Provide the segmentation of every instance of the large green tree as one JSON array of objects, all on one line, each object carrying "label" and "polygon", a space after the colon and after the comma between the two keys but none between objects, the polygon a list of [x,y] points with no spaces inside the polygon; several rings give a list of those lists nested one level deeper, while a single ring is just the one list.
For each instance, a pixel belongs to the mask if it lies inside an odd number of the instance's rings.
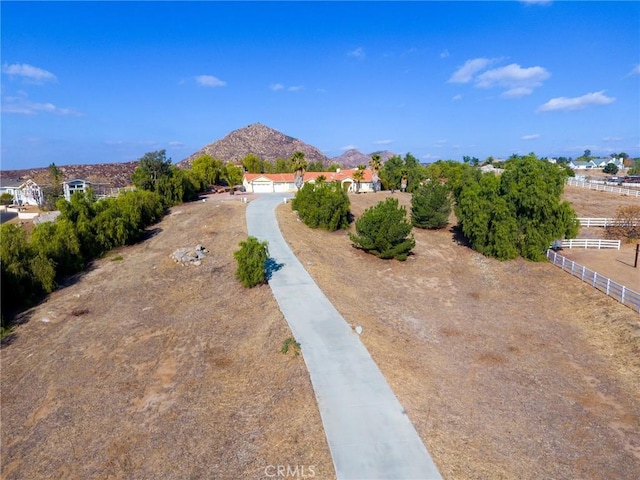
[{"label": "large green tree", "polygon": [[461,188],[456,208],[456,212],[462,232],[469,241],[472,247],[483,254],[505,260],[521,256],[527,259],[537,261],[545,258],[545,252],[555,239],[576,237],[578,226],[575,213],[568,202],[561,200],[566,176],[564,170],[546,161],[540,161],[534,154],[511,159],[507,163],[504,173],[499,177],[491,173],[482,175],[479,180],[470,179]]},{"label": "large green tree", "polygon": [[193,160],[191,169],[200,181],[201,184],[205,189],[220,182],[222,174],[223,162],[220,160],[215,159],[210,155],[205,154]]},{"label": "large green tree", "polygon": [[319,228],[332,231],[348,227],[350,214],[350,202],[346,193],[339,182],[334,182],[328,183],[323,180],[314,183],[310,182],[304,184],[302,188],[298,190],[292,202],[292,209],[297,211],[300,219],[308,226],[312,228]]},{"label": "large green tree", "polygon": [[162,183],[172,176],[171,163],[171,159],[167,159],[165,149],[157,151],[145,153],[143,157],[139,159],[139,163],[132,176],[132,181],[137,188],[153,191],[159,191]]}]

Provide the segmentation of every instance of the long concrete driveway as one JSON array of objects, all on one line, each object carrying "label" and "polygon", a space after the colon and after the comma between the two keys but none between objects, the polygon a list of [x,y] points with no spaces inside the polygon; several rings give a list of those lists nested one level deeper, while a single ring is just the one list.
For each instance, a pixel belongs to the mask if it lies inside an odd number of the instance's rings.
[{"label": "long concrete driveway", "polygon": [[303,354],[317,399],[321,416],[338,479],[342,480],[361,479],[365,480],[398,479],[441,479],[440,475],[428,452],[404,410],[360,339],[325,296],[284,241],[275,214],[275,208],[284,201],[285,194],[268,194],[253,200],[247,207],[246,216],[249,235],[268,242],[270,255],[279,268],[275,268],[269,281],[273,293],[296,339],[301,345]]}]

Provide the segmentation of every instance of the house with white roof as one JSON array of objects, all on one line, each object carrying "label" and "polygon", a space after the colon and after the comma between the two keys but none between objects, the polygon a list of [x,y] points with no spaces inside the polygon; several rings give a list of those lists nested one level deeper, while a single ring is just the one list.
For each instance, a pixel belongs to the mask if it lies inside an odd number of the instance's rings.
[{"label": "house with white roof", "polygon": [[26,205],[39,206],[44,203],[44,196],[41,188],[37,183],[30,179],[24,180],[19,180],[0,178],[0,194],[8,193],[12,195],[14,204],[22,206]]}]

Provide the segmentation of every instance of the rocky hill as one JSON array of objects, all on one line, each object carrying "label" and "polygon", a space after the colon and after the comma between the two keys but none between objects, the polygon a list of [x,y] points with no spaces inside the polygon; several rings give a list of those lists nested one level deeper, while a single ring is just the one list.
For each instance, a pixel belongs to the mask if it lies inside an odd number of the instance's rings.
[{"label": "rocky hill", "polygon": [[376,153],[380,155],[383,161],[385,161],[396,154],[386,150],[384,151],[373,152],[369,154],[365,154],[356,149],[349,149],[341,155],[331,159],[331,163],[337,163],[345,168],[354,168],[361,164],[368,166],[369,162],[371,159],[372,155]]},{"label": "rocky hill", "polygon": [[[132,185],[131,176],[137,166],[138,162],[134,162],[79,165],[73,165],[57,166],[62,173],[64,181],[76,179],[83,179],[91,181],[95,183],[104,183],[111,187],[123,187]],[[21,180],[32,179],[41,185],[45,185],[51,182],[50,172],[48,167],[37,168],[18,170],[3,170],[0,176],[4,179],[10,179]]]},{"label": "rocky hill", "polygon": [[289,158],[295,151],[302,151],[305,155],[305,159],[309,162],[316,162],[320,161],[328,166],[329,160],[320,150],[297,139],[283,134],[260,123],[256,123],[231,132],[223,138],[207,145],[185,159],[177,163],[178,167],[188,168],[193,160],[205,154],[224,161],[240,161],[249,154],[254,154],[264,160],[273,161],[277,158]]},{"label": "rocky hill", "polygon": [[[349,150],[338,157],[329,159],[317,148],[259,123],[256,123],[240,129],[233,131],[221,139],[205,146],[185,159],[175,165],[180,168],[189,168],[193,159],[205,154],[224,161],[239,161],[250,154],[254,154],[265,160],[273,161],[277,158],[289,158],[296,151],[303,151],[308,162],[321,162],[326,166],[334,162],[345,168],[353,168],[360,164],[368,165],[373,153],[378,153],[384,161],[395,154],[388,151],[382,151],[364,154],[355,149]],[[122,163],[114,163],[87,165],[71,165],[57,166],[62,172],[65,181],[81,178],[97,183],[105,183],[112,187],[122,187],[131,185],[131,175],[139,163],[136,161]],[[48,167],[20,170],[2,170],[0,176],[4,179],[24,180],[30,178],[43,186],[51,182]]]}]

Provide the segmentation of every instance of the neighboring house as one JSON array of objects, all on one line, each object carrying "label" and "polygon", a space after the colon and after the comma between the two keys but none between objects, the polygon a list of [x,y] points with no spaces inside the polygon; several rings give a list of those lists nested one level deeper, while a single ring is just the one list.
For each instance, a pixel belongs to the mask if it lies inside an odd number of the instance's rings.
[{"label": "neighboring house", "polygon": [[587,161],[583,161],[571,160],[568,165],[571,169],[576,170],[592,169],[597,168],[597,164],[592,160]]},{"label": "neighboring house", "polygon": [[83,179],[76,179],[72,180],[63,182],[64,197],[67,201],[71,201],[71,196],[76,192],[84,192],[91,187],[91,182]]},{"label": "neighboring house", "polygon": [[487,164],[480,167],[481,172],[484,173],[489,173],[500,174],[504,172],[504,169],[497,168],[495,167],[491,164]]},{"label": "neighboring house", "polygon": [[622,158],[613,158],[607,157],[609,158],[599,158],[594,160],[594,161],[597,165],[598,168],[603,168],[608,164],[614,164],[618,169],[622,169],[625,168],[624,163],[624,159]]},{"label": "neighboring house", "polygon": [[[273,193],[296,192],[295,178],[293,173],[266,174],[260,174],[244,173],[243,184],[246,191],[250,193]],[[304,182],[315,182],[318,177],[324,176],[327,182],[339,181],[349,192],[355,192],[356,186],[356,182],[353,178],[353,173],[357,171],[356,169],[349,169],[347,170],[339,170],[335,172],[305,172],[303,179]],[[360,192],[373,192],[373,172],[368,169],[364,169],[364,178],[360,183]]]},{"label": "neighboring house", "polygon": [[16,180],[0,178],[0,194],[8,193],[12,195],[15,202],[13,203],[21,206],[26,205],[38,206],[43,204],[44,199],[41,187],[37,183],[30,179],[26,180]]}]

